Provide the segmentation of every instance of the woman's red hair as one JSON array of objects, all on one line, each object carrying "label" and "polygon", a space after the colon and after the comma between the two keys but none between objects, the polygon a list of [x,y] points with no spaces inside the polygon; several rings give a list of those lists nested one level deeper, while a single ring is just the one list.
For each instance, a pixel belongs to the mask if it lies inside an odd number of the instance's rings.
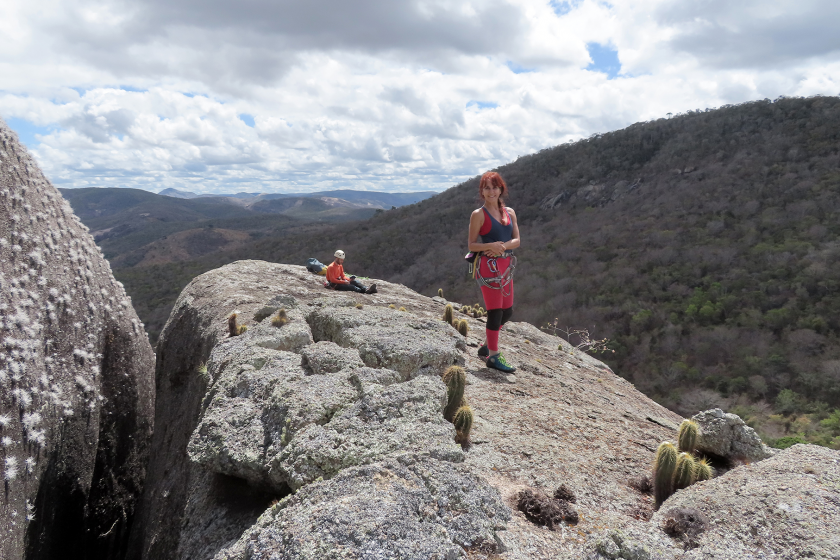
[{"label": "woman's red hair", "polygon": [[482,175],[479,186],[479,195],[482,200],[484,200],[483,191],[484,187],[488,185],[500,187],[500,195],[498,199],[499,210],[503,210],[504,200],[508,193],[508,188],[505,182],[497,172],[487,172]]}]

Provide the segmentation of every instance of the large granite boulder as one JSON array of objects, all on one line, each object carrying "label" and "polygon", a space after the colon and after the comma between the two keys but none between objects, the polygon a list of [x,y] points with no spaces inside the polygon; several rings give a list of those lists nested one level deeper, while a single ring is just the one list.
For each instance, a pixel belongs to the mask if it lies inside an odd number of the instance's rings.
[{"label": "large granite boulder", "polygon": [[[197,277],[180,296],[158,346],[156,426],[147,482],[134,537],[135,558],[240,560],[362,558],[506,560],[715,558],[722,560],[781,558],[782,542],[831,558],[834,537],[827,524],[837,522],[835,471],[840,452],[798,446],[763,461],[738,464],[722,477],[676,492],[653,518],[652,496],[640,493],[632,482],[649,472],[659,442],[674,439],[682,418],[651,401],[597,360],[564,346],[560,340],[524,323],[507,323],[500,342],[507,359],[519,368],[513,377],[486,368],[474,353],[484,338],[483,322],[470,316],[467,337],[441,320],[446,300],[422,296],[400,285],[377,280],[379,294],[347,294],[324,290],[319,278],[296,266],[242,260]],[[453,427],[441,418],[446,389],[438,376],[455,362],[467,371],[466,397],[475,414],[470,448],[455,445]],[[518,494],[524,490],[550,495],[561,485],[576,496],[577,526],[562,522],[550,530],[531,521],[517,510]],[[662,531],[666,512],[674,508],[698,511],[717,525],[692,540],[694,548]],[[803,522],[817,529],[798,532],[792,523],[775,530],[765,526],[777,511],[761,500],[800,486],[810,493],[805,501],[778,500]],[[234,338],[228,335],[227,316],[235,310],[248,331]],[[741,528],[752,527],[776,543],[771,551]],[[275,328],[271,314],[284,307],[290,322]]]},{"label": "large granite boulder", "polygon": [[754,429],[750,427],[737,415],[716,408],[698,413],[692,417],[700,429],[696,446],[700,452],[724,458],[735,464],[742,462],[754,462],[773,456],[774,451],[763,443]]},{"label": "large granite boulder", "polygon": [[398,558],[406,560],[455,560],[464,557],[464,550],[498,550],[497,532],[505,528],[511,514],[494,489],[459,464],[404,454],[365,466],[347,469],[331,480],[310,485],[273,506],[232,546],[217,553],[215,560],[271,559],[276,560],[321,560],[347,558]]},{"label": "large granite boulder", "polygon": [[[142,516],[144,521],[135,534],[135,558],[210,558],[232,547],[230,554],[237,555],[243,534],[266,541],[264,553],[246,553],[251,559],[274,553],[273,538],[301,540],[289,550],[320,551],[325,554],[340,549],[353,556],[369,548],[396,551],[415,541],[423,545],[415,558],[429,558],[425,552],[449,556],[466,542],[496,542],[495,531],[503,528],[510,512],[496,490],[463,467],[464,451],[455,441],[454,427],[442,418],[447,390],[439,377],[449,365],[464,363],[465,338],[439,320],[369,303],[380,296],[357,296],[324,291],[317,278],[297,267],[242,260],[198,277],[182,293],[159,341],[157,426]],[[328,535],[306,532],[336,516],[333,501],[343,495],[342,530]],[[390,507],[404,521],[404,539],[391,542],[390,519],[382,523],[382,512]],[[231,338],[226,320],[234,310],[248,331]],[[270,515],[257,522],[270,503],[295,493]],[[464,504],[476,502],[485,508],[462,516]],[[276,325],[271,315],[284,308],[288,322]],[[418,517],[417,507],[435,511]],[[213,499],[238,494],[239,500]],[[381,533],[366,531],[378,523]],[[367,541],[357,538],[360,531],[370,536]]]},{"label": "large granite boulder", "polygon": [[74,557],[94,559],[123,559],[144,479],[153,422],[154,387],[153,383],[154,355],[142,326],[121,284],[115,281],[94,240],[5,124],[0,120],[0,351],[0,468],[5,487],[0,500],[0,557],[5,560]]}]

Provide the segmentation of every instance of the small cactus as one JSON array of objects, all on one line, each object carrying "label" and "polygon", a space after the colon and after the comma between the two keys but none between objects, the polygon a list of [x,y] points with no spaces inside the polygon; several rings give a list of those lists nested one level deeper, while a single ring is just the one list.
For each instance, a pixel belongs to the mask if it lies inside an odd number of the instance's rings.
[{"label": "small cactus", "polygon": [[232,337],[240,335],[239,330],[237,323],[237,313],[235,312],[228,317],[229,336]]},{"label": "small cactus", "polygon": [[271,322],[272,326],[279,328],[288,323],[289,320],[285,309],[280,309],[277,314],[277,315],[273,317]]},{"label": "small cactus", "polygon": [[696,481],[701,481],[710,480],[714,475],[714,471],[707,459],[704,458],[696,462],[695,467],[695,475]]},{"label": "small cactus", "polygon": [[444,310],[443,320],[451,325],[453,321],[453,308],[451,304],[447,304]]},{"label": "small cactus", "polygon": [[239,325],[237,335],[240,335],[245,333],[248,329],[249,328],[245,325]]},{"label": "small cactus", "polygon": [[400,306],[399,311],[404,312],[408,311],[407,310],[405,307],[401,307]]},{"label": "small cactus", "polygon": [[359,303],[358,302],[355,306],[355,308],[359,309],[363,309],[363,304]]},{"label": "small cactus", "polygon": [[456,440],[458,443],[465,444],[469,443],[469,438],[471,429],[473,422],[473,411],[469,405],[464,405],[457,409],[454,416],[453,423],[456,430]]},{"label": "small cactus", "polygon": [[440,287],[438,290],[438,296],[442,298],[444,297],[443,291]]},{"label": "small cactus", "polygon": [[463,368],[454,365],[449,367],[443,375],[443,380],[447,387],[447,404],[444,410],[444,418],[448,421],[452,422],[456,412],[461,405],[461,402],[464,397],[464,390],[466,378]]},{"label": "small cactus", "polygon": [[683,451],[678,457],[674,477],[674,490],[678,490],[686,488],[696,481],[696,464],[692,455]]},{"label": "small cactus", "polygon": [[391,309],[396,309],[396,306],[393,304],[389,304],[388,308],[389,307]]},{"label": "small cactus", "polygon": [[678,445],[680,452],[693,453],[695,449],[699,428],[697,424],[690,420],[684,420],[679,427]]},{"label": "small cactus", "polygon": [[657,450],[655,461],[653,478],[654,482],[655,509],[658,509],[661,505],[673,492],[673,479],[678,457],[678,452],[675,446],[669,442],[662,442]]},{"label": "small cactus", "polygon": [[469,329],[468,323],[466,319],[462,319],[458,321],[457,328],[457,329],[460,334],[465,337],[468,335]]}]

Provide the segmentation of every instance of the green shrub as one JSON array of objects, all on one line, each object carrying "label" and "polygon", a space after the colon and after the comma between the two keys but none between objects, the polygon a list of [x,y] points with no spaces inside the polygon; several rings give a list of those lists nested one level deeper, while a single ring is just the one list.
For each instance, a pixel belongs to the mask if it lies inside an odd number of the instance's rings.
[{"label": "green shrub", "polygon": [[802,444],[808,442],[801,437],[796,435],[794,436],[785,436],[778,439],[773,443],[773,447],[780,449],[786,449],[796,444]]}]

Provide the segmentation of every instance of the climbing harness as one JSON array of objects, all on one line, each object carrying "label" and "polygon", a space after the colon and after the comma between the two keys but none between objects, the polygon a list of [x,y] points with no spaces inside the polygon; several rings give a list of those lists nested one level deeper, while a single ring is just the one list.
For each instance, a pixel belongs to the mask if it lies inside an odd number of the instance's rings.
[{"label": "climbing harness", "polygon": [[[502,290],[502,295],[506,297],[510,295],[510,287],[516,266],[517,260],[512,251],[508,250],[501,257],[488,257],[479,255],[471,265],[471,271],[474,278],[480,286],[484,286],[496,290]],[[480,259],[486,259],[488,268],[495,276],[486,278],[480,274]],[[503,273],[499,273],[497,259],[500,258],[509,258],[510,262],[508,267]]]}]

